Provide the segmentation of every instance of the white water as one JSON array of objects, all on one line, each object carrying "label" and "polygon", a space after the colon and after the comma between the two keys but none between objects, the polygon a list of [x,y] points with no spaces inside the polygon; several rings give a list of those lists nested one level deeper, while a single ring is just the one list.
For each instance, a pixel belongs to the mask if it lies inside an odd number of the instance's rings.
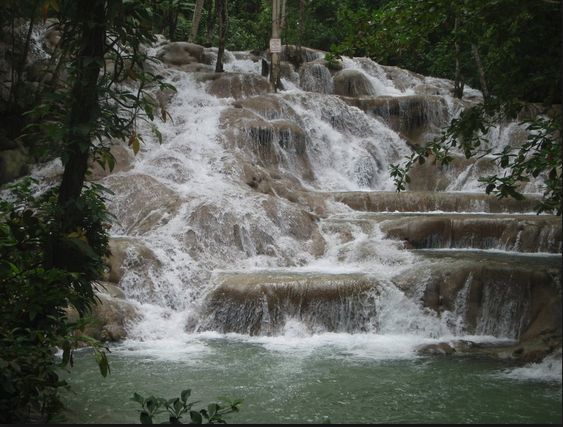
[{"label": "white water", "polygon": [[[128,338],[111,351],[119,353],[143,355],[150,358],[196,362],[211,351],[206,341],[219,337],[259,345],[271,351],[306,355],[319,349],[337,349],[349,358],[368,359],[392,359],[415,358],[417,346],[460,338],[480,342],[496,342],[505,337],[464,336],[461,315],[465,303],[460,300],[453,318],[446,316],[440,318],[391,284],[389,278],[421,261],[413,253],[403,250],[401,243],[385,239],[377,228],[369,233],[351,225],[350,239],[344,240],[334,231],[320,229],[326,244],[323,256],[311,254],[311,240],[297,238],[289,230],[302,209],[282,198],[275,198],[276,214],[267,214],[264,202],[272,203],[271,197],[254,191],[242,181],[238,154],[221,141],[221,114],[231,106],[233,100],[216,98],[206,93],[205,86],[188,73],[161,69],[178,90],[168,109],[172,120],[156,123],[165,141],[160,146],[148,128],[142,129],[145,141],[132,169],[103,180],[102,185],[116,178],[134,184],[143,175],[149,176],[176,198],[177,209],[164,211],[163,222],[146,230],[129,229],[116,223],[111,231],[114,237],[130,237],[150,248],[158,262],[142,271],[127,270],[119,284],[142,313],[142,318],[129,326]],[[283,333],[277,336],[250,336],[212,332],[189,333],[197,323],[205,296],[214,286],[214,271],[256,271],[273,270],[333,274],[362,272],[375,276],[385,284],[377,300],[378,331],[354,334],[323,332],[313,333],[298,319],[287,319]],[[284,79],[286,90],[278,95],[300,118],[300,126],[310,140],[306,148],[314,178],[306,181],[291,164],[283,165],[281,173],[295,177],[308,190],[323,191],[394,190],[387,168],[411,152],[406,142],[382,121],[345,104],[339,97],[303,92],[296,84]],[[391,96],[414,95],[416,85],[435,84],[446,92],[449,82],[406,75],[407,87],[401,89],[386,75],[384,69],[370,60],[345,58],[343,67],[361,70],[368,78],[377,94]],[[561,359],[504,374],[519,377],[553,377],[561,373]],[[230,71],[260,74],[260,63],[230,56],[225,68]],[[458,191],[482,191],[470,167],[448,189]],[[119,194],[109,205],[118,218],[131,216],[129,201]],[[37,172],[35,176],[50,177],[60,173],[60,164],[55,163]],[[341,214],[351,210],[337,203],[326,203],[327,214]],[[454,100],[445,95],[450,117],[460,112]],[[154,206],[153,213],[160,209],[159,191],[145,201]],[[238,225],[241,244],[235,245],[230,237],[233,224]],[[498,130],[499,150],[506,144],[508,130]],[[132,249],[128,254],[126,263],[144,262]],[[257,248],[256,235],[267,240],[266,249]]]}]

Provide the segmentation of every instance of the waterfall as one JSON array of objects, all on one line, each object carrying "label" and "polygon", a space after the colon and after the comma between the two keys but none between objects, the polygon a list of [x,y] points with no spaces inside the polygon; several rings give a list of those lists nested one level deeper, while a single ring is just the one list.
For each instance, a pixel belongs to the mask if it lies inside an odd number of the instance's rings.
[{"label": "waterfall", "polygon": [[[201,56],[201,63],[184,63],[175,48],[164,43],[151,49],[164,61],[174,52],[174,63],[156,65],[158,72],[178,88],[175,96],[154,95],[166,100],[171,120],[154,122],[163,138],[162,145],[145,124],[140,129],[146,142],[132,163],[99,180],[116,194],[107,205],[117,219],[111,230],[112,266],[108,279],[119,286],[141,315],[128,324],[128,337],[118,351],[136,348],[151,353],[164,344],[172,352],[188,352],[198,345],[197,336],[233,336],[274,346],[283,343],[354,342],[387,354],[413,355],[417,346],[471,336],[472,340],[516,339],[533,325],[541,308],[527,302],[538,286],[555,286],[552,254],[561,251],[561,227],[550,216],[530,217],[532,203],[516,205],[484,196],[477,180],[484,170],[496,170],[495,164],[457,160],[451,168],[417,170],[409,193],[395,194],[388,167],[413,152],[411,146],[430,140],[463,108],[451,95],[452,82],[380,65],[366,58],[343,58],[340,70],[328,69],[319,52],[308,50],[298,75],[289,63],[283,90],[274,95],[267,80],[260,75],[260,58],[248,52],[225,53],[225,74],[208,73],[207,68],[216,54],[213,49],[189,47]],[[491,263],[489,280],[480,272],[494,250],[536,254],[536,258],[522,258],[524,263],[545,262],[545,274],[533,277],[526,272],[502,277],[506,269],[502,261]],[[522,129],[514,123],[491,130],[488,136],[497,151],[522,135]],[[60,174],[60,164],[36,170],[36,177]],[[466,87],[467,105],[480,100],[479,92]],[[537,182],[525,187],[532,193],[542,192]],[[291,62],[294,52],[286,47],[285,59]]]}]

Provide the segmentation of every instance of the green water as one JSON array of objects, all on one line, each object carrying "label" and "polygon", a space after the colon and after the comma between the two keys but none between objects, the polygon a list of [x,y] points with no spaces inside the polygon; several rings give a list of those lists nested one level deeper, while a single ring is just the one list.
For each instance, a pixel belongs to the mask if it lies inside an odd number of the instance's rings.
[{"label": "green water", "polygon": [[192,399],[208,403],[219,396],[244,399],[240,413],[227,416],[228,423],[321,423],[327,418],[333,423],[561,423],[561,382],[514,379],[502,374],[512,367],[505,362],[471,358],[451,357],[406,358],[398,359],[365,357],[330,347],[308,351],[276,351],[257,343],[223,339],[209,339],[197,350],[165,359],[146,353],[114,350],[110,356],[111,374],[106,378],[101,377],[91,354],[83,352],[76,355],[75,366],[68,378],[74,393],[65,392],[67,423],[137,423],[139,405],[130,400],[133,393],[171,398],[178,396],[183,388],[192,388]]}]

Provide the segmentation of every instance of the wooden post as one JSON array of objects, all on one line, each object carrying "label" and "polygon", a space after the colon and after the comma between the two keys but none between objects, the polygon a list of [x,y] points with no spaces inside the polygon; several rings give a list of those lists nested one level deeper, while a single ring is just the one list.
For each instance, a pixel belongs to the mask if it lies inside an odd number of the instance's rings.
[{"label": "wooden post", "polygon": [[[274,87],[276,93],[280,85],[280,54],[277,52],[271,52],[271,64],[270,81]],[[280,39],[280,0],[272,0],[272,39]]]}]

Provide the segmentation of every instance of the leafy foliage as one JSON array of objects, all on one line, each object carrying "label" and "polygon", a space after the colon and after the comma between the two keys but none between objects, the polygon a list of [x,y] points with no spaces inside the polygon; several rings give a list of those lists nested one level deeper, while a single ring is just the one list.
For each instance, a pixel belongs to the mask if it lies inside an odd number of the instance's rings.
[{"label": "leafy foliage", "polygon": [[452,153],[459,149],[466,158],[479,158],[491,155],[495,162],[505,172],[502,176],[496,175],[480,177],[479,181],[486,185],[486,194],[495,194],[498,198],[509,197],[524,199],[520,186],[534,178],[542,178],[545,186],[543,199],[537,207],[538,214],[545,211],[561,214],[562,193],[561,118],[560,114],[550,117],[541,115],[529,120],[522,121],[521,125],[526,127],[527,141],[519,146],[508,144],[499,153],[488,145],[487,132],[491,127],[507,119],[515,119],[516,114],[522,110],[523,104],[511,104],[493,105],[486,103],[477,105],[462,112],[459,118],[453,119],[449,127],[443,131],[442,135],[414,152],[400,165],[391,165],[390,173],[399,192],[405,189],[410,180],[408,172],[416,163],[423,164],[431,156],[438,164],[447,165],[454,160]]},{"label": "leafy foliage", "polygon": [[[179,398],[167,399],[152,396],[145,398],[137,393],[134,393],[132,400],[138,402],[142,408],[140,411],[140,422],[143,424],[152,424],[156,416],[166,413],[169,419],[162,424],[227,424],[223,417],[229,414],[238,412],[242,400],[237,400],[231,401],[225,398],[220,398],[221,403],[209,403],[206,408],[195,410],[193,408],[198,402],[188,402],[192,390],[188,389],[182,391]],[[182,422],[182,419],[185,415],[189,416],[188,422]]]},{"label": "leafy foliage", "polygon": [[[9,198],[0,201],[0,367],[0,421],[4,423],[49,421],[61,406],[57,392],[60,387],[67,387],[66,382],[60,380],[57,372],[58,368],[73,364],[72,350],[81,345],[90,345],[94,347],[101,373],[106,376],[109,367],[105,351],[96,341],[88,337],[73,334],[85,327],[83,319],[73,324],[66,321],[66,308],[72,307],[85,314],[96,300],[90,282],[100,274],[104,266],[102,256],[108,253],[107,235],[102,231],[108,218],[99,187],[90,187],[77,202],[82,214],[78,222],[84,226],[60,238],[72,249],[73,259],[69,260],[69,269],[53,268],[48,262],[53,230],[53,214],[57,210],[55,192],[49,191],[38,197],[33,195],[33,180],[29,178],[13,186]],[[56,348],[62,349],[62,361],[57,363],[53,353]]]},{"label": "leafy foliage", "polygon": [[[503,100],[518,99],[534,102],[560,103],[559,62],[552,59],[560,57],[559,42],[561,30],[560,13],[561,3],[541,0],[475,0],[454,2],[447,0],[390,0],[357,8],[353,8],[343,5],[338,11],[344,34],[341,41],[333,47],[335,53],[358,56],[368,56],[383,64],[398,65],[423,74],[454,79],[456,59],[460,62],[464,81],[474,87],[479,87],[480,79],[472,51],[473,44],[479,51],[490,92]],[[459,51],[454,48],[457,43]]]}]

